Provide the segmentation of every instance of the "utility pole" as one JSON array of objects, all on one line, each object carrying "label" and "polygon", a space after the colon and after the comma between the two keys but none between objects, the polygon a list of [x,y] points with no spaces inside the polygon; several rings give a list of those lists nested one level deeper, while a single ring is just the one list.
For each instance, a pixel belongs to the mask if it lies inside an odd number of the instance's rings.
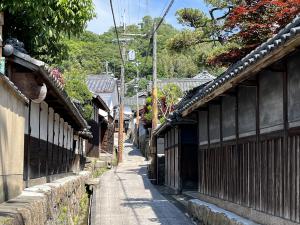
[{"label": "utility pole", "polygon": [[138,69],[139,64],[137,61],[136,66],[137,64],[137,79],[136,77],[137,82],[135,87],[136,89],[136,142],[138,147],[139,145],[139,67]]},{"label": "utility pole", "polygon": [[2,55],[3,40],[3,33],[4,17],[4,12],[0,12],[0,57],[2,57],[3,53]]},{"label": "utility pole", "polygon": [[153,135],[158,123],[158,113],[157,84],[157,39],[156,24],[154,21],[153,32],[153,61],[153,66],[152,95],[152,126],[150,144],[150,156],[151,160],[150,173],[151,179],[155,180],[155,183],[157,183],[157,156],[156,145],[156,141]]},{"label": "utility pole", "polygon": [[136,84],[135,89],[136,87],[136,102],[137,106],[135,107],[137,107],[136,120],[137,128],[139,125],[139,64],[141,63],[137,62],[136,63],[137,69],[136,74],[137,72],[136,82],[137,80]]},{"label": "utility pole", "polygon": [[3,56],[2,58],[3,54],[2,52],[3,44],[3,34],[4,18],[4,12],[0,12],[0,71],[3,75],[5,72],[5,60]]},{"label": "utility pole", "polygon": [[[124,137],[124,98],[125,78],[125,67],[124,67],[126,51],[126,40],[125,40],[122,45],[122,56],[121,73],[121,77],[120,81],[121,85],[120,90],[120,97],[119,116],[119,122],[118,141],[118,163],[121,163],[123,160],[123,153],[124,145],[123,147]],[[125,34],[126,30],[125,15],[125,11],[124,10],[123,23],[123,31]]]},{"label": "utility pole", "polygon": [[155,31],[156,29],[156,23],[154,23],[154,30],[155,32],[153,34],[153,71],[152,90],[152,134],[157,127],[158,121],[158,115],[157,90],[157,32]]},{"label": "utility pole", "polygon": [[[125,69],[123,64],[122,62],[121,69],[121,76],[120,98],[119,117],[119,124],[118,143],[118,163],[122,162],[123,160],[123,150],[124,132],[124,94],[125,76]],[[123,44],[122,49],[122,56],[124,60],[125,58],[126,51],[125,44]]]},{"label": "utility pole", "polygon": [[109,71],[109,66],[108,61],[105,61],[105,62],[106,75],[108,75]]}]

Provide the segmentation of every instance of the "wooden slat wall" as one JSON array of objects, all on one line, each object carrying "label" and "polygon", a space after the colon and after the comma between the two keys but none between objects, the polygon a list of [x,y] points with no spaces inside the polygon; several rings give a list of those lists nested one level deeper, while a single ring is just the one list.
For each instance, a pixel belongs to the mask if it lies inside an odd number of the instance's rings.
[{"label": "wooden slat wall", "polygon": [[[198,190],[203,194],[239,204],[272,215],[284,218],[299,223],[300,219],[300,125],[299,119],[300,115],[298,110],[291,109],[291,107],[300,107],[297,102],[299,97],[300,90],[300,86],[295,84],[300,83],[300,70],[298,61],[300,53],[296,61],[295,57],[293,63],[287,68],[289,61],[284,61],[277,65],[278,69],[280,65],[280,78],[273,80],[272,70],[268,70],[268,73],[261,73],[257,76],[256,85],[250,86],[256,89],[256,103],[251,105],[256,109],[256,130],[250,132],[246,135],[240,136],[239,130],[236,126],[236,137],[234,140],[222,141],[222,131],[220,143],[210,143],[210,138],[208,134],[207,144],[203,145],[203,137],[199,143],[199,185]],[[277,100],[282,102],[275,104],[274,95],[266,94],[270,88],[268,86],[271,82],[264,77],[264,82],[260,83],[262,76],[268,76],[276,88],[272,89]],[[237,100],[235,125],[243,125],[245,118],[243,118],[242,124],[239,120],[239,100]],[[275,113],[275,119],[268,116],[279,107],[279,111]],[[239,88],[237,88],[234,96],[239,96]],[[276,77],[279,73],[277,69]],[[289,73],[294,75],[289,77]],[[208,118],[208,121],[213,121]]]},{"label": "wooden slat wall", "polygon": [[28,143],[25,146],[25,155],[24,159],[25,163],[25,170],[24,179],[27,180],[46,176],[61,173],[69,172],[74,159],[75,153],[73,149],[73,128],[61,118],[59,114],[55,113],[53,109],[49,107],[45,102],[38,104],[31,102],[30,107],[27,111],[27,131],[31,128],[29,132],[25,132],[26,139]]},{"label": "wooden slat wall", "polygon": [[178,127],[170,129],[168,132],[167,131],[164,137],[165,139],[165,146],[164,144],[165,152],[165,185],[177,190],[180,188],[180,180],[179,176],[180,176],[179,170],[180,172],[179,159],[179,149],[178,145],[179,140],[178,135]]},{"label": "wooden slat wall", "polygon": [[[199,175],[200,182],[199,191],[204,194],[240,204],[273,215],[286,218],[296,222],[300,222],[299,189],[300,191],[300,134],[288,137],[289,148],[283,148],[283,137],[279,135],[271,138],[265,137],[260,142],[258,151],[255,141],[239,143],[238,148],[234,145],[226,145],[222,148],[209,149],[203,149],[199,151],[200,155],[200,177]],[[221,173],[223,176],[216,176]]]}]

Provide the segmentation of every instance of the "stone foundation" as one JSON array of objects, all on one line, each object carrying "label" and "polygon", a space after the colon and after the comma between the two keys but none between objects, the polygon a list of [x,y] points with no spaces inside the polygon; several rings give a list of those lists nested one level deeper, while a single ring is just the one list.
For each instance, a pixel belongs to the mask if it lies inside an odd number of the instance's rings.
[{"label": "stone foundation", "polygon": [[257,225],[257,223],[255,223],[249,220],[243,218],[235,214],[220,208],[212,204],[207,203],[199,200],[197,199],[193,199],[188,201],[188,212],[190,216],[196,220],[198,225],[212,225],[210,224],[217,225]]},{"label": "stone foundation", "polygon": [[75,224],[74,222],[78,219],[78,215],[82,214],[80,207],[80,201],[84,198],[86,198],[85,182],[89,179],[91,173],[84,171],[76,175],[57,180],[53,182],[28,188],[23,191],[21,195],[4,203],[0,204],[0,224],[11,225],[47,225],[70,224]]}]

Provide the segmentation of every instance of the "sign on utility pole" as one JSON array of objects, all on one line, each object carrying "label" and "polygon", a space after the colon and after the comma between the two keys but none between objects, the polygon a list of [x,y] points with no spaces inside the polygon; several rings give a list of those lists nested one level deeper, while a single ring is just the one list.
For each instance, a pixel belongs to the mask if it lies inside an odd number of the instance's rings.
[{"label": "sign on utility pole", "polygon": [[128,59],[129,61],[133,61],[137,58],[136,57],[135,55],[136,55],[134,50],[129,50],[128,55]]},{"label": "sign on utility pole", "polygon": [[4,17],[4,12],[0,12],[0,73],[4,74],[5,72],[5,58],[1,56],[4,54],[2,54],[3,42],[3,33]]}]

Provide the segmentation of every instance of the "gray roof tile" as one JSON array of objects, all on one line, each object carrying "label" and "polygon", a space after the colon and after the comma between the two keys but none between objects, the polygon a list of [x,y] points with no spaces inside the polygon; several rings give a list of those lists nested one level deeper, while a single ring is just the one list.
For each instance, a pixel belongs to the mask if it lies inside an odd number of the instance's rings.
[{"label": "gray roof tile", "polygon": [[[218,87],[223,85],[224,83],[237,76],[243,71],[248,68],[251,64],[255,63],[262,58],[271,53],[272,51],[297,34],[300,34],[300,18],[298,15],[293,21],[284,28],[276,35],[272,38],[258,47],[242,59],[232,66],[225,72],[219,77],[214,80],[215,81],[199,90],[195,95],[191,97],[192,101],[196,99],[198,100],[208,95]],[[177,108],[177,113],[181,114],[185,110],[190,106],[186,104],[181,107],[182,108]]]},{"label": "gray roof tile", "polygon": [[88,75],[87,83],[89,90],[95,94],[104,93],[112,93],[116,87],[117,83],[115,78],[109,75],[90,75],[89,77]]}]

